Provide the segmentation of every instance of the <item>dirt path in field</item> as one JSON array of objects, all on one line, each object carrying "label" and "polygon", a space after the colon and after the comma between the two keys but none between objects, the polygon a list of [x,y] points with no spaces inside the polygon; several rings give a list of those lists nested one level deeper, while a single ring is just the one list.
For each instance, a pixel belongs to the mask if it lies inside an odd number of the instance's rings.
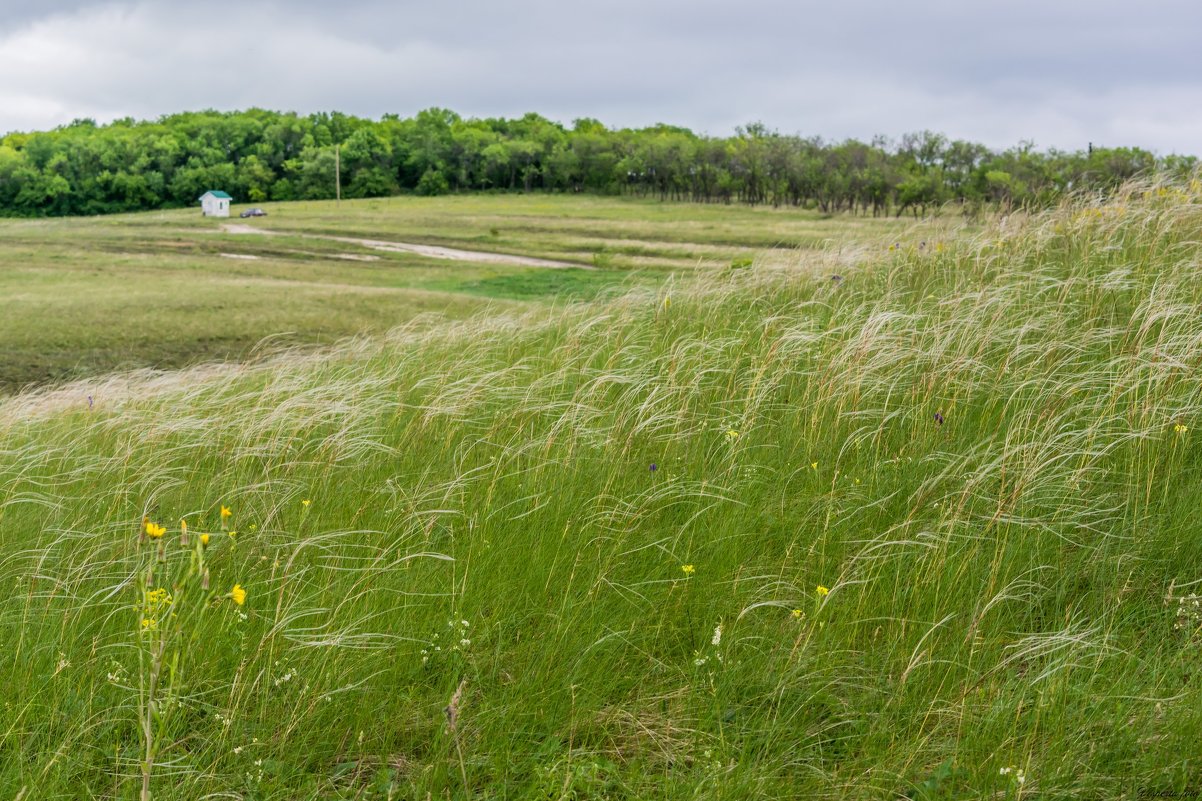
[{"label": "dirt path in field", "polygon": [[[554,260],[479,251],[466,250],[437,246],[352,237],[296,233],[300,237],[352,244],[384,252],[411,253],[428,257],[456,261],[465,261],[513,266],[538,267],[553,269],[594,269],[590,266]],[[294,232],[280,232],[237,223],[223,224],[221,231],[238,235],[258,234],[270,236]]]}]

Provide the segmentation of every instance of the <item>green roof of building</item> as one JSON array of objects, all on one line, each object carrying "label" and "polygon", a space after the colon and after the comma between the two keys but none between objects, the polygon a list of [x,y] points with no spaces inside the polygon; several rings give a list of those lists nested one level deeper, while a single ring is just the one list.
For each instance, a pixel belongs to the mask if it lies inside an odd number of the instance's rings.
[{"label": "green roof of building", "polygon": [[[230,195],[222,191],[216,190],[210,190],[204,194],[210,195],[218,199],[232,199]],[[203,200],[204,196],[203,194],[199,199]]]}]

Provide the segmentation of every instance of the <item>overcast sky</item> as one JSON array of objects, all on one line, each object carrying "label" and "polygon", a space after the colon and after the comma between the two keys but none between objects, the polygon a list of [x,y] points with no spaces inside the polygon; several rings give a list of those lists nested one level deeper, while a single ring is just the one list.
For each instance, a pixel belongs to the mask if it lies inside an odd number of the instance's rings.
[{"label": "overcast sky", "polygon": [[179,110],[265,108],[300,111],[336,110],[371,117],[441,105],[467,116],[516,116],[531,110],[566,123],[585,115],[617,127],[666,122],[721,136],[752,120],[781,131],[838,140],[929,129],[1003,148],[1029,139],[1041,148],[1134,145],[1165,153],[1202,153],[1202,3],[1192,0],[1113,3],[1103,0],[894,0],[890,2],[782,0],[464,0],[393,2],[380,0],[0,0],[0,131],[43,129],[78,119],[152,118]]}]

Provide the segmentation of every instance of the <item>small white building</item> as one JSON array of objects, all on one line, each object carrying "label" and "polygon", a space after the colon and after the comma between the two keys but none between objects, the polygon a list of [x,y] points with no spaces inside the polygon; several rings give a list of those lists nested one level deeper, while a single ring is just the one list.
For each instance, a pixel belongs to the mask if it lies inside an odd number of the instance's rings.
[{"label": "small white building", "polygon": [[231,196],[222,191],[216,190],[210,190],[199,198],[202,205],[202,212],[203,216],[220,217],[228,217]]}]

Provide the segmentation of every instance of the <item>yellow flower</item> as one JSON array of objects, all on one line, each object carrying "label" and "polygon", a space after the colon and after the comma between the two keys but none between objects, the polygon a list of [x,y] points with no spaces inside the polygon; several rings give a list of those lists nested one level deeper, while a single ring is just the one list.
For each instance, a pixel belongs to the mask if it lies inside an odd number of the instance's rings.
[{"label": "yellow flower", "polygon": [[240,584],[235,584],[231,590],[229,596],[234,602],[236,605],[241,606],[245,603],[247,595],[246,590],[242,588]]},{"label": "yellow flower", "polygon": [[180,522],[181,533],[185,535],[187,534],[188,527],[185,519],[181,519]]},{"label": "yellow flower", "polygon": [[818,462],[816,461],[811,463],[811,465],[812,469],[817,470],[818,468]]},{"label": "yellow flower", "polygon": [[1174,426],[1174,431],[1179,434],[1183,434],[1188,431],[1188,427],[1180,423],[1179,423]]},{"label": "yellow flower", "polygon": [[728,441],[732,441],[736,440],[740,436],[739,432],[733,429],[729,429],[725,432],[725,436]]},{"label": "yellow flower", "polygon": [[305,508],[309,507],[311,503],[311,499],[306,499],[302,500],[302,504]]},{"label": "yellow flower", "polygon": [[165,527],[156,524],[148,520],[145,525],[145,531],[148,536],[153,539],[157,539],[162,537],[166,531]]},{"label": "yellow flower", "polygon": [[229,518],[232,514],[231,510],[227,506],[222,505],[220,511],[220,515],[223,520]]},{"label": "yellow flower", "polygon": [[830,591],[829,588],[822,585],[817,585],[816,591],[819,597],[824,597],[828,595]]},{"label": "yellow flower", "polygon": [[210,534],[206,533],[202,533],[200,536],[200,541],[203,546],[207,546],[210,541]]},{"label": "yellow flower", "polygon": [[686,564],[681,566],[682,572],[686,575],[693,575],[695,572],[695,566],[692,564]]},{"label": "yellow flower", "polygon": [[802,617],[803,613],[801,609],[792,609],[791,615],[793,618],[798,619]]},{"label": "yellow flower", "polygon": [[237,531],[233,530],[228,531],[228,536],[231,538],[235,538],[237,535]]},{"label": "yellow flower", "polygon": [[143,630],[154,630],[157,626],[157,622],[155,619],[147,618],[143,618],[141,625]]}]

